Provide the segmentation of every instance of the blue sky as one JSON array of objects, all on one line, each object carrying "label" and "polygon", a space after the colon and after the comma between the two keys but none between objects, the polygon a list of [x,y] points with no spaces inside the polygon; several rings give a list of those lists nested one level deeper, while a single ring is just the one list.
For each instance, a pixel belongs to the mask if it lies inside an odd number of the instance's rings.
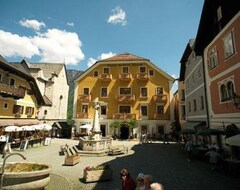
[{"label": "blue sky", "polygon": [[85,70],[97,60],[105,58],[119,53],[128,52],[151,60],[153,63],[173,77],[179,76],[180,63],[179,62],[187,43],[190,38],[195,38],[197,31],[202,8],[204,0],[96,0],[21,0],[0,0],[1,11],[0,24],[0,54],[9,61],[20,61],[24,58],[30,62],[65,62],[67,69]]}]

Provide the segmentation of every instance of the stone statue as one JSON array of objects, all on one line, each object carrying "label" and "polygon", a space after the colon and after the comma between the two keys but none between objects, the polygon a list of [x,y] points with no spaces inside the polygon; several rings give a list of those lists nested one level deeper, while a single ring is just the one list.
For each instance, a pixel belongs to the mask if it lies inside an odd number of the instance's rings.
[{"label": "stone statue", "polygon": [[93,136],[92,137],[97,140],[101,138],[100,136],[101,130],[100,131],[99,116],[99,111],[100,105],[98,97],[94,100],[94,107],[93,105],[94,111],[93,125],[92,132]]}]

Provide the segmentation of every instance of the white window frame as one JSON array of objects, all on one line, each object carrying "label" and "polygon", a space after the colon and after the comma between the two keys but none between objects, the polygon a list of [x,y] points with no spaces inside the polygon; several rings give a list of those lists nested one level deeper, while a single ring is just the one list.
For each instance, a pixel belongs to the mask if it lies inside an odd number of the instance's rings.
[{"label": "white window frame", "polygon": [[[102,103],[100,107],[100,117],[104,119],[108,118],[107,117],[108,108],[107,103]],[[102,114],[102,107],[106,107],[106,114]]]},{"label": "white window frame", "polygon": [[[164,87],[162,86],[157,86],[156,89],[156,93],[155,91],[156,95],[163,95],[164,93]],[[162,88],[162,93],[158,93],[158,88]]]},{"label": "white window frame", "polygon": [[8,107],[9,107],[7,102],[3,102],[3,109],[8,109]]},{"label": "white window frame", "polygon": [[[232,98],[227,85],[228,85],[229,82],[232,82],[233,88],[233,92],[235,93],[236,91],[234,79],[234,76],[230,76],[229,78],[225,79],[222,81],[218,82],[219,98],[220,104],[225,103],[231,102],[232,100]],[[222,87],[224,84],[226,91],[226,98],[223,98],[221,89],[221,85]]]},{"label": "white window frame", "polygon": [[[139,73],[147,73],[147,67],[145,66],[139,66]],[[145,72],[141,72],[141,68],[144,68],[145,70]]]},{"label": "white window frame", "polygon": [[[108,88],[106,87],[101,87],[100,92],[101,99],[102,98],[107,98],[108,96]],[[105,95],[104,97],[102,93],[103,91],[101,90],[106,89],[107,91],[106,97]]]},{"label": "white window frame", "polygon": [[[130,114],[132,113],[132,107],[129,105],[119,105],[118,108],[118,112],[121,113],[123,112],[120,112],[120,107],[124,107],[122,106],[126,107],[129,107],[130,109],[129,115]],[[124,111],[124,113],[125,113],[125,112]]]},{"label": "white window frame", "polygon": [[232,29],[230,32],[225,35],[223,39],[224,49],[224,55],[225,59],[227,59],[234,55],[236,52],[234,40],[234,33]]},{"label": "white window frame", "polygon": [[[110,74],[110,67],[103,67],[103,74]],[[105,73],[105,69],[108,69],[108,73]]]},{"label": "white window frame", "polygon": [[[98,70],[94,70],[93,73],[93,77],[97,78],[99,75],[99,71]],[[97,73],[96,77],[95,74],[95,73]]]},{"label": "white window frame", "polygon": [[[129,72],[129,66],[122,66],[122,74],[128,74]],[[127,72],[124,72],[124,68],[127,68]]]},{"label": "white window frame", "polygon": [[[150,77],[154,77],[155,75],[155,70],[153,69],[149,69],[149,75]],[[153,74],[151,76],[150,71],[153,71]]]},{"label": "white window frame", "polygon": [[[82,91],[82,94],[85,95],[89,95],[90,93],[90,88],[88,87],[84,87]],[[84,90],[87,89],[88,89],[88,94],[85,94]]]},{"label": "white window frame", "polygon": [[[156,105],[156,111],[157,115],[164,115],[165,111],[165,109],[164,104],[160,103],[159,103],[157,104]],[[159,106],[163,107],[163,113],[158,113],[158,108]]]},{"label": "white window frame", "polygon": [[[140,104],[140,115],[142,119],[148,119],[148,105],[146,104]],[[146,115],[143,115],[142,112],[142,107],[146,107],[146,113],[147,111]]]},{"label": "white window frame", "polygon": [[[148,88],[146,87],[141,87],[140,90],[140,97],[143,98],[147,98],[148,96]],[[143,96],[142,93],[142,89],[146,89],[146,96]]]},{"label": "white window frame", "polygon": [[[87,103],[82,103],[81,108],[81,113],[89,113],[89,104]],[[83,112],[83,107],[86,106],[87,106],[87,112]]]},{"label": "white window frame", "polygon": [[216,47],[213,47],[209,52],[209,70],[211,70],[218,66],[218,59],[217,54]]},{"label": "white window frame", "polygon": [[[125,95],[129,96],[132,95],[132,88],[130,87],[119,87],[119,95],[122,96],[120,95]],[[131,93],[130,91],[130,94],[121,94],[121,89],[124,89],[122,88],[126,89],[130,89]]]}]

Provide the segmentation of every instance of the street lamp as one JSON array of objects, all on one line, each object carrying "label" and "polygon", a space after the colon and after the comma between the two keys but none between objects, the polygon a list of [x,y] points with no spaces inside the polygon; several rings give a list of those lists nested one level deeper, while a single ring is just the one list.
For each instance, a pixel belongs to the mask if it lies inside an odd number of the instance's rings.
[{"label": "street lamp", "polygon": [[239,96],[234,93],[232,99],[233,104],[235,105],[237,109],[240,109],[240,96]]}]

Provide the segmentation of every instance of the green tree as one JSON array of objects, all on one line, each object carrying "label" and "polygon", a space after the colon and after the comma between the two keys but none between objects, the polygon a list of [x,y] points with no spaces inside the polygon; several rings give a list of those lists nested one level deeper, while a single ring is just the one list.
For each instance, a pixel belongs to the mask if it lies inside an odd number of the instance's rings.
[{"label": "green tree", "polygon": [[122,124],[118,121],[115,121],[110,124],[110,128],[114,130],[114,137],[115,139],[117,135],[116,134],[116,128],[117,130],[120,126]]},{"label": "green tree", "polygon": [[139,123],[135,120],[133,119],[125,123],[129,126],[129,127],[131,130],[131,136],[134,137],[133,133],[133,129],[138,127],[139,125]]}]

